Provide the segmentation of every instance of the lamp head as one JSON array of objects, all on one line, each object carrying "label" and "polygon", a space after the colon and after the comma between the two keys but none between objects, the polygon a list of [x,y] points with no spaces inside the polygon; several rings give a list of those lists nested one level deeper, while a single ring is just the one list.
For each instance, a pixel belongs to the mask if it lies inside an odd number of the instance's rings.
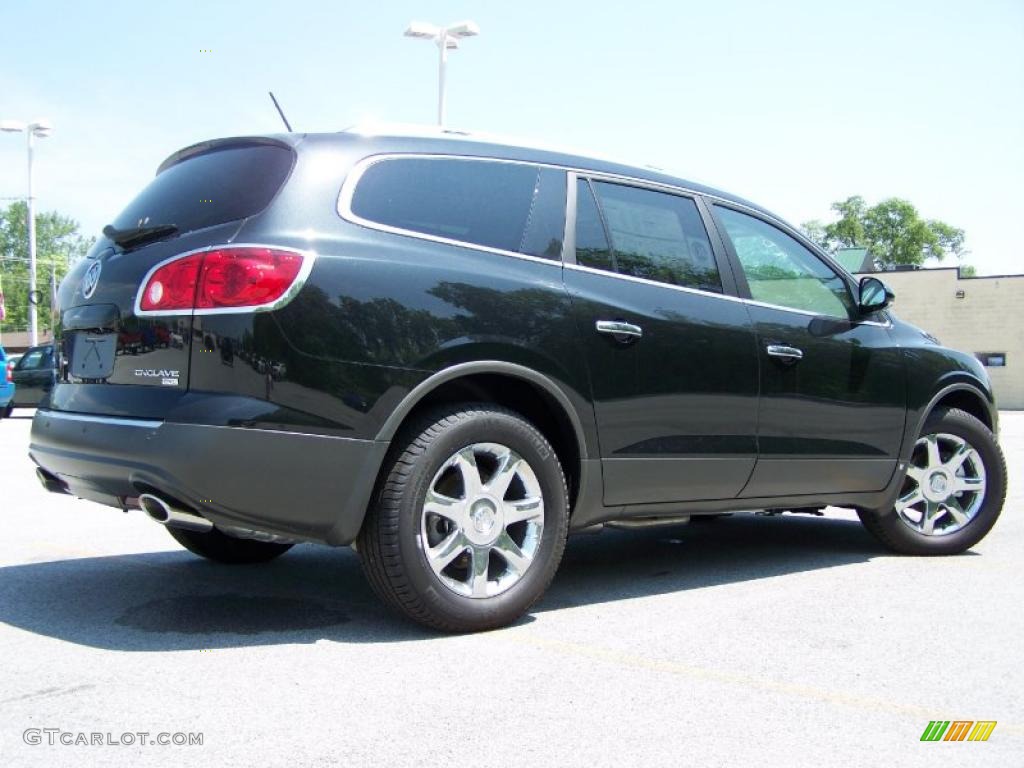
[{"label": "lamp head", "polygon": [[469,20],[456,23],[448,26],[446,30],[447,34],[456,38],[464,38],[478,35],[480,32],[479,26],[474,22]]},{"label": "lamp head", "polygon": [[425,39],[433,39],[439,36],[441,31],[437,26],[423,22],[414,21],[410,23],[404,33],[405,36],[414,38]]}]

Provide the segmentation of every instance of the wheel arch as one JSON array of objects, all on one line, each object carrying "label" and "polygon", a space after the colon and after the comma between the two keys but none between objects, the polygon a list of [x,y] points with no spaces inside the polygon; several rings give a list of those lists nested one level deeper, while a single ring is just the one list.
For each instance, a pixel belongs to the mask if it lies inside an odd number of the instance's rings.
[{"label": "wheel arch", "polygon": [[505,361],[474,361],[454,365],[433,374],[408,393],[380,428],[375,440],[391,442],[403,425],[425,409],[441,404],[470,401],[495,403],[520,413],[543,432],[555,450],[566,474],[570,492],[570,509],[579,495],[583,462],[592,457],[585,430],[577,409],[563,389],[550,378],[530,368]]},{"label": "wheel arch", "polygon": [[[961,381],[944,387],[934,394],[926,407],[922,409],[908,441],[911,450],[929,417],[939,408],[958,408],[976,417],[995,434],[998,429],[998,416],[993,403],[980,386],[966,381]],[[905,454],[908,449],[905,444]]]}]

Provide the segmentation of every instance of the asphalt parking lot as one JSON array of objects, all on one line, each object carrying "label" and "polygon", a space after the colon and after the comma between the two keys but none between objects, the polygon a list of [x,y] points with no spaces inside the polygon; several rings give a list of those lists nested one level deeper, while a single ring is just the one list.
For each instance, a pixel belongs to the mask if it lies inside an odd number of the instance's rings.
[{"label": "asphalt parking lot", "polygon": [[[627,765],[1024,765],[1024,678],[1020,657],[1024,624],[1024,484],[1024,412],[1004,413],[1002,440],[1012,478],[1003,517],[986,540],[963,557],[928,559],[892,556],[876,545],[851,514],[835,510],[826,518],[737,516],[672,528],[575,537],[552,589],[525,619],[510,629],[472,636],[439,636],[406,623],[379,605],[364,580],[354,552],[303,545],[267,566],[227,567],[203,562],[181,549],[162,528],[146,518],[43,492],[26,455],[31,413],[0,422],[0,658],[0,759],[6,766],[103,764],[584,766]],[[202,745],[164,745],[48,744],[45,729],[122,741],[125,733],[202,733]],[[997,720],[988,742],[920,742],[929,720]],[[26,744],[26,729],[40,729],[39,744]]]}]

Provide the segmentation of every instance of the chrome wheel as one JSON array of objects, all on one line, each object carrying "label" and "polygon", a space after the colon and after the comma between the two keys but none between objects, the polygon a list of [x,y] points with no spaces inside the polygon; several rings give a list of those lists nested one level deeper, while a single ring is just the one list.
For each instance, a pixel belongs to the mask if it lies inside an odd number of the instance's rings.
[{"label": "chrome wheel", "polygon": [[460,595],[475,598],[492,597],[506,591],[519,581],[532,564],[540,544],[544,521],[543,495],[535,473],[526,460],[506,446],[494,443],[475,443],[453,454],[435,474],[428,488],[422,509],[419,544],[431,569],[445,587]]},{"label": "chrome wheel", "polygon": [[928,434],[917,441],[901,494],[895,505],[896,511],[903,523],[919,533],[929,536],[943,536],[959,531],[976,516],[984,501],[986,486],[985,466],[977,450],[963,438],[947,433]]}]

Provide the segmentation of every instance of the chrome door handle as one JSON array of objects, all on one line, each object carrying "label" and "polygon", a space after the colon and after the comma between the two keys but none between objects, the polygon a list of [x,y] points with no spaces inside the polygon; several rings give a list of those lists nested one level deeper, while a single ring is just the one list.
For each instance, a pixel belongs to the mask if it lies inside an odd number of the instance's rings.
[{"label": "chrome door handle", "polygon": [[620,337],[638,338],[642,338],[642,327],[622,321],[597,320],[595,324],[597,332]]},{"label": "chrome door handle", "polygon": [[790,362],[795,362],[801,360],[803,356],[802,350],[791,346],[776,344],[769,344],[766,349],[768,355],[774,357]]}]

